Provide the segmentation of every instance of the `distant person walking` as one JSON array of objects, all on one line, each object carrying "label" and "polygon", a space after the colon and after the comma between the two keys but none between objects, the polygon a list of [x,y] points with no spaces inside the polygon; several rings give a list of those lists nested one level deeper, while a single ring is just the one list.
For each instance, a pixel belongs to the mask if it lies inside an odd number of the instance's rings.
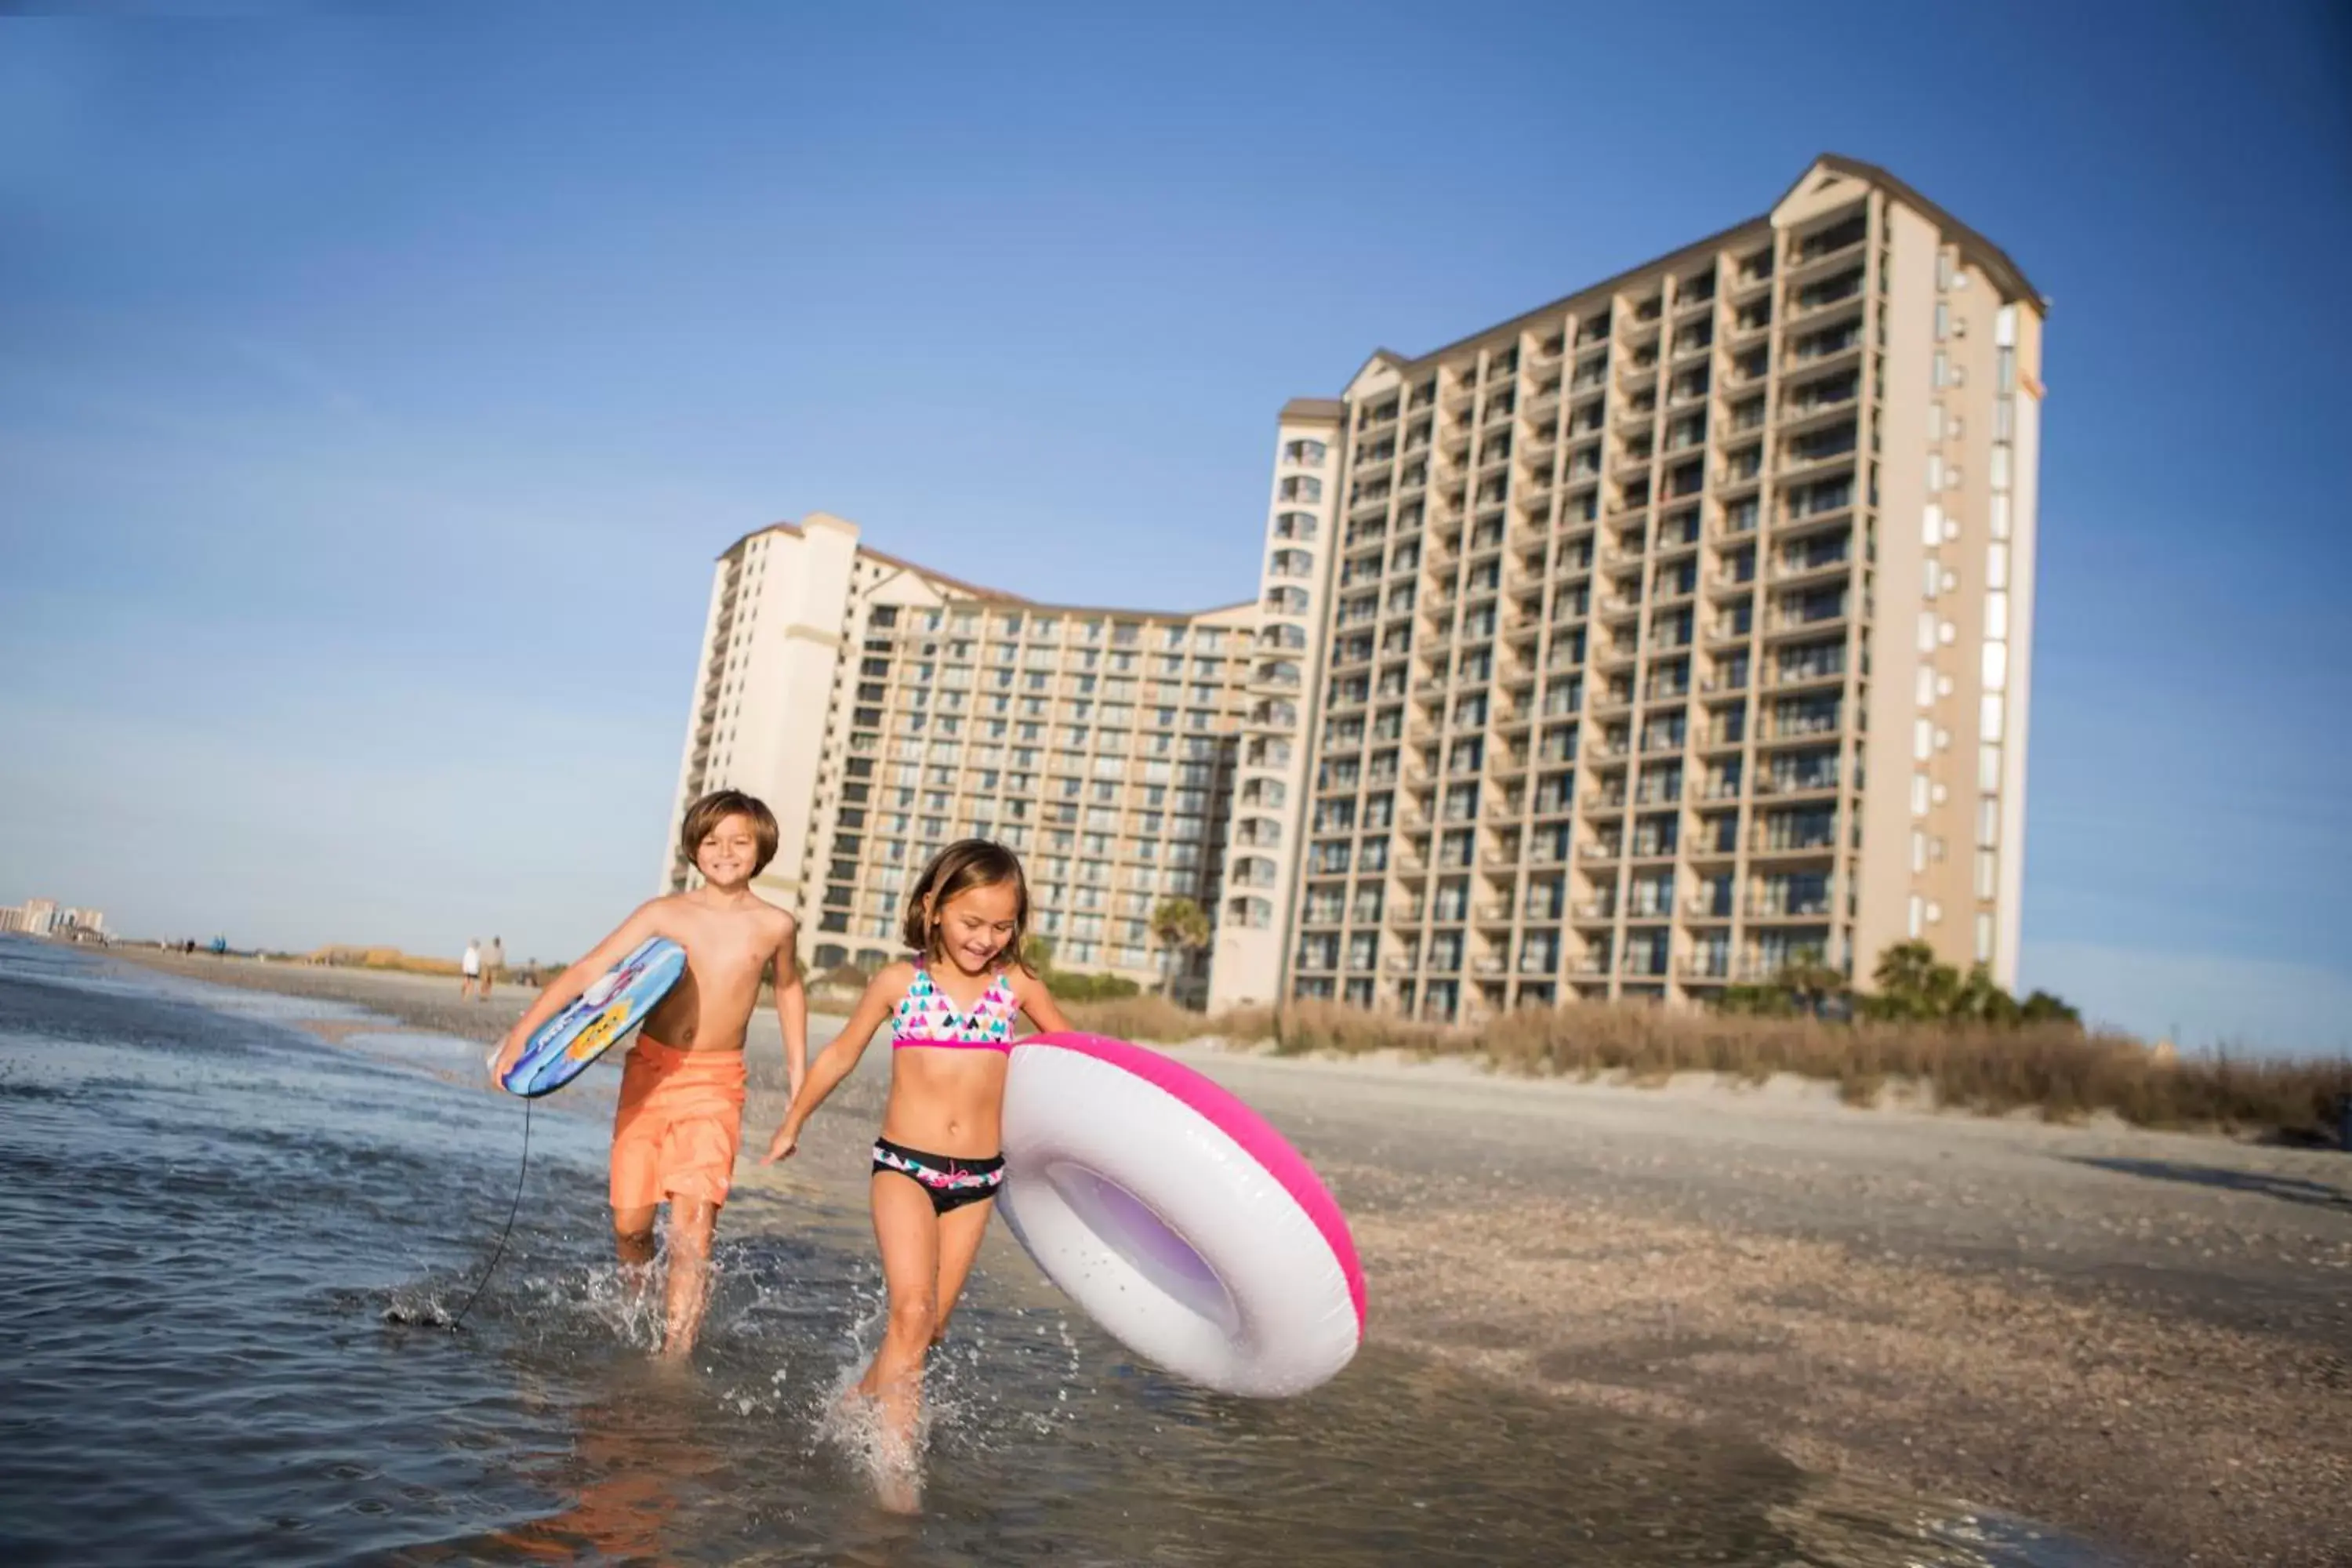
[{"label": "distant person walking", "polygon": [[489,945],[482,953],[478,1000],[487,1001],[504,962],[502,938],[494,935]]},{"label": "distant person walking", "polygon": [[481,968],[481,952],[478,938],[469,938],[461,959],[461,1000],[473,998],[480,981]]}]

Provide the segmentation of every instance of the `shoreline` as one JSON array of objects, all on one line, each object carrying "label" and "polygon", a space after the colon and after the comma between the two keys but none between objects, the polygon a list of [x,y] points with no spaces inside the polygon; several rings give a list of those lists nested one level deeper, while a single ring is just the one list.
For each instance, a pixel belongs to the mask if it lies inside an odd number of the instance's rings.
[{"label": "shoreline", "polygon": [[[2216,1136],[1893,1105],[1857,1110],[1815,1081],[1730,1088],[1708,1079],[1649,1088],[1494,1073],[1467,1061],[1288,1057],[1192,1045],[1170,1052],[1243,1094],[1308,1153],[1348,1210],[1372,1286],[1372,1340],[1596,1410],[1650,1415],[1760,1438],[1806,1468],[2016,1511],[2158,1563],[2324,1563],[2352,1533],[2352,1163],[2340,1153],[2260,1145]],[[106,955],[170,974],[369,1007],[417,1030],[494,1041],[531,995],[506,986],[488,1004],[460,1002],[454,980],[119,951]],[[782,1110],[774,1021],[755,1018],[745,1145]],[[747,1163],[741,1186],[815,1195],[807,1178]],[[826,1156],[862,1135],[864,1114],[827,1110]],[[998,1228],[981,1267],[1028,1270]],[[880,1075],[861,1071],[845,1097],[877,1108]]]}]

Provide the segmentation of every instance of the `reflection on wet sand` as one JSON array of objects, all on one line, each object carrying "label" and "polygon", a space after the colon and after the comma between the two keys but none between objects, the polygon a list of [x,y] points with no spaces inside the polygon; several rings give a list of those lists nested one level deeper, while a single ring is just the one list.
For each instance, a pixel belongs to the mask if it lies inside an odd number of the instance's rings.
[{"label": "reflection on wet sand", "polygon": [[[970,1338],[941,1357],[923,1512],[893,1519],[834,1408],[873,1329],[871,1308],[845,1317],[792,1289],[773,1238],[761,1237],[732,1256],[731,1300],[714,1311],[713,1357],[684,1376],[656,1369],[610,1321],[565,1328],[562,1375],[547,1377],[540,1396],[561,1402],[564,1385],[595,1389],[570,1412],[578,1441],[538,1468],[537,1479],[564,1500],[544,1518],[465,1543],[465,1557],[495,1561],[841,1561],[904,1568],[1048,1560],[1328,1568],[1387,1562],[1491,1563],[1589,1562],[1644,1568],[1698,1563],[1941,1568],[2057,1561],[1970,1531],[1961,1511],[1824,1481],[1759,1444],[1493,1385],[1421,1357],[1371,1346],[1339,1382],[1301,1400],[1260,1403],[1213,1395],[1118,1361],[1116,1349],[1084,1329],[1075,1341],[1037,1310],[975,1302]],[[778,1369],[771,1333],[791,1317],[815,1330],[827,1353]],[[515,1365],[519,1381],[538,1384],[544,1341]],[[842,1288],[843,1259],[812,1269]]]},{"label": "reflection on wet sand", "polygon": [[729,1468],[722,1453],[698,1435],[708,1416],[691,1375],[631,1358],[615,1361],[605,1394],[572,1408],[577,1435],[572,1451],[551,1467],[543,1479],[569,1494],[569,1504],[557,1513],[494,1533],[478,1543],[487,1554],[515,1561],[576,1563],[585,1560],[665,1561],[676,1552],[673,1525],[698,1494],[719,1488]]},{"label": "reflection on wet sand", "polygon": [[[1300,1400],[1258,1404],[1206,1394],[1136,1365],[1043,1289],[1009,1247],[992,1252],[937,1361],[922,1513],[897,1520],[878,1509],[853,1453],[824,1439],[826,1410],[872,1350],[881,1292],[861,1213],[804,1194],[751,1189],[730,1212],[708,1331],[687,1376],[657,1372],[610,1258],[599,1184],[604,1122],[552,1106],[539,1128],[522,1222],[462,1334],[411,1326],[480,1279],[515,1183],[512,1109],[436,1078],[450,1052],[428,1037],[358,1037],[338,1048],[258,1020],[52,979],[0,987],[0,1211],[33,1268],[0,1277],[0,1333],[23,1343],[30,1372],[5,1402],[10,1421],[46,1423],[42,1443],[0,1444],[8,1532],[41,1556],[115,1563],[856,1562],[914,1568],[1056,1562],[1343,1568],[1370,1563],[1735,1563],[1854,1568],[2077,1563],[2079,1555],[1962,1544],[1927,1528],[1958,1510],[1827,1482],[1754,1441],[1479,1377],[1375,1339],[1343,1378]],[[190,1238],[236,1223],[272,1232],[268,1254],[235,1258]],[[59,1333],[48,1282],[68,1277],[98,1296]]]}]

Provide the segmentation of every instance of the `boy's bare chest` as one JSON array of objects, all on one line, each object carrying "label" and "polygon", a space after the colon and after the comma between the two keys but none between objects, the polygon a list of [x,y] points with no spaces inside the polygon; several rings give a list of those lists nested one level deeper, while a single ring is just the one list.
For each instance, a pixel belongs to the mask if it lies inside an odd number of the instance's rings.
[{"label": "boy's bare chest", "polygon": [[771,944],[758,933],[688,930],[681,933],[681,944],[686,948],[689,967],[704,987],[730,987],[758,982],[772,954]]}]

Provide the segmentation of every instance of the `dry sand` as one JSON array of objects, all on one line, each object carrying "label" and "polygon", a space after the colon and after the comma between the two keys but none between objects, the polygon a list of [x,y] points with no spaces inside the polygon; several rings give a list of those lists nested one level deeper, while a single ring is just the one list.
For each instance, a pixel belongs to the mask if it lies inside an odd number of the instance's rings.
[{"label": "dry sand", "polygon": [[[1374,1338],[1566,1398],[1760,1436],[1806,1466],[2003,1508],[2113,1543],[2150,1563],[2352,1564],[2352,1157],[2208,1137],[1842,1106],[1815,1086],[1781,1082],[1753,1090],[1684,1081],[1659,1089],[1489,1077],[1462,1063],[1305,1062],[1194,1047],[1176,1053],[1250,1100],[1312,1157],[1350,1214],[1370,1284]],[[131,954],[196,977],[369,1005],[420,1028],[494,1039],[529,999],[514,988],[484,1005],[459,1002],[454,982],[415,976]],[[879,1077],[864,1071],[811,1152],[848,1164],[878,1105]],[[756,1026],[747,1144],[780,1115],[774,1025]],[[745,1168],[746,1184],[809,1187],[806,1176]],[[982,1266],[1019,1268],[1001,1242]]]}]

